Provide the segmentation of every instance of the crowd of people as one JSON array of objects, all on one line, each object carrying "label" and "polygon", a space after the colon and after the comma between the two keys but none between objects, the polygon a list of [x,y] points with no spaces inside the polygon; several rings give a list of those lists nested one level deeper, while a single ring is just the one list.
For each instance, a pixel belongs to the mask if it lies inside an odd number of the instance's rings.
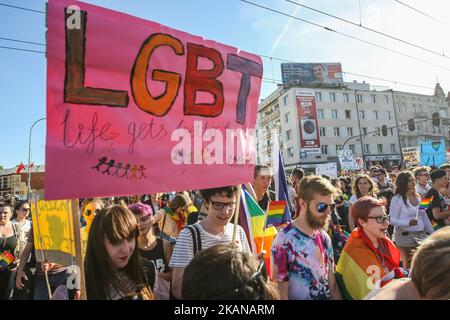
[{"label": "crowd of people", "polygon": [[[80,299],[83,293],[91,300],[117,300],[121,299],[144,300],[217,299],[258,300],[289,299],[450,299],[450,164],[437,168],[421,167],[405,170],[375,166],[366,171],[341,171],[337,179],[306,173],[298,167],[288,177],[291,219],[279,227],[269,252],[254,252],[240,220],[237,226],[231,221],[238,210],[238,186],[228,186],[210,189],[124,197],[80,199],[81,225],[80,234],[84,264],[85,292],[68,286],[69,268],[50,261],[36,261],[33,224],[29,202],[8,197],[0,198],[0,299],[28,300],[65,299]],[[253,181],[242,185],[266,213],[270,202],[274,200],[272,168],[264,165],[256,165]],[[271,265],[265,265],[269,255]]]}]

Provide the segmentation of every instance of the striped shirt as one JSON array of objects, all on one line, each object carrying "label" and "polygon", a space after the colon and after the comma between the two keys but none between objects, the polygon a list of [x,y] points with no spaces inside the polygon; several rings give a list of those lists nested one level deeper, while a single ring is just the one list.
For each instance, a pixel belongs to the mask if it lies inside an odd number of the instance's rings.
[{"label": "striped shirt", "polygon": [[[173,252],[169,266],[173,268],[175,267],[184,268],[188,266],[193,257],[193,241],[191,233],[186,227],[180,233]],[[208,233],[199,222],[194,225],[198,226],[200,232],[201,244],[202,249],[206,249],[217,244],[230,243],[232,239],[234,225],[230,223],[226,226],[225,232],[217,235]],[[241,226],[237,225],[237,233],[236,237],[239,242],[238,246],[244,252],[252,253],[251,252],[245,233]]]}]

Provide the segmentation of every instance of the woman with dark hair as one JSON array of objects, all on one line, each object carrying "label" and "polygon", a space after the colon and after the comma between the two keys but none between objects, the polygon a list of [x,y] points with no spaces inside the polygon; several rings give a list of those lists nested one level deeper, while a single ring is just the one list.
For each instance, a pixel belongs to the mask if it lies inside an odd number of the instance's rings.
[{"label": "woman with dark hair", "polygon": [[[349,200],[349,205],[348,209],[351,213],[352,207],[357,200],[365,196],[376,197],[378,191],[376,183],[372,180],[370,176],[365,174],[358,174],[355,179],[352,187],[353,193],[352,197]],[[351,214],[349,214],[348,217],[349,233],[356,227],[355,222]]]},{"label": "woman with dark hair", "polygon": [[182,287],[182,295],[183,299],[199,300],[209,299],[218,300],[274,300],[279,298],[276,289],[269,283],[267,275],[264,274],[263,261],[259,261],[250,254],[241,251],[236,245],[230,244],[219,244],[198,252],[191,261],[184,272]]},{"label": "woman with dark hair", "polygon": [[31,225],[30,210],[30,204],[26,201],[17,201],[14,207],[14,213],[12,217],[12,222],[17,232],[18,243],[16,248],[15,255],[18,261],[27,243],[32,224]]},{"label": "woman with dark hair", "polygon": [[8,300],[10,293],[10,280],[12,275],[12,271],[15,267],[14,259],[15,261],[14,253],[17,242],[17,236],[14,227],[10,221],[11,215],[11,209],[8,205],[3,205],[0,209],[0,300]]},{"label": "woman with dark hair", "polygon": [[343,250],[336,268],[336,278],[340,286],[343,296],[347,299],[362,299],[373,289],[384,285],[394,278],[404,277],[405,273],[399,268],[400,260],[400,252],[386,234],[389,223],[389,216],[386,215],[382,200],[378,200],[372,197],[367,196],[359,199],[353,206],[350,212],[357,226],[352,232]]},{"label": "woman with dark hair", "polygon": [[433,228],[426,214],[425,210],[419,210],[421,197],[416,191],[416,180],[411,172],[405,171],[398,174],[396,182],[396,190],[390,206],[390,214],[391,224],[394,225],[394,234],[393,239],[400,250],[402,263],[404,268],[409,269],[412,257],[412,252],[417,246],[419,241],[421,241],[427,236],[425,232],[432,233]]},{"label": "woman with dark hair", "polygon": [[176,194],[170,203],[169,206],[159,210],[154,216],[154,223],[158,223],[159,228],[160,232],[160,238],[168,240],[172,244],[176,243],[176,239],[181,231],[187,223],[188,207],[188,203],[184,195]]},{"label": "woman with dark hair", "polygon": [[153,300],[153,295],[147,283],[139,253],[136,247],[139,233],[138,223],[132,212],[128,209],[119,205],[115,205],[101,210],[95,217],[90,230],[85,262],[85,272],[87,296],[88,300]]}]

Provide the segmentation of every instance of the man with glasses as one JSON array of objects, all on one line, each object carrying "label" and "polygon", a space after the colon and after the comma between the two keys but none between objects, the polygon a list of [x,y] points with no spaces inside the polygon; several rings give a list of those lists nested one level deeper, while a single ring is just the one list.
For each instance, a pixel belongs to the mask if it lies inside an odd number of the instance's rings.
[{"label": "man with glasses", "polygon": [[[235,212],[237,202],[238,190],[237,186],[229,186],[220,188],[206,189],[200,191],[204,201],[204,205],[208,214],[203,220],[183,229],[179,235],[169,265],[173,269],[172,286],[172,298],[178,299],[182,298],[182,286],[184,271],[194,257],[195,253],[203,249],[206,249],[214,245],[224,243],[230,243],[232,239],[234,225],[230,222]],[[244,252],[250,253],[250,248],[244,230],[238,225],[236,238],[238,248]]]},{"label": "man with glasses", "polygon": [[418,167],[414,169],[413,173],[417,182],[416,187],[416,191],[420,196],[423,200],[426,194],[431,188],[430,183],[429,185],[430,175],[428,169],[428,167],[422,166],[423,167]]},{"label": "man with glasses", "polygon": [[271,265],[272,277],[278,288],[281,299],[302,300],[318,300],[341,299],[341,295],[334,274],[334,258],[331,240],[325,230],[334,207],[334,195],[336,191],[330,182],[322,177],[316,176],[306,176],[300,183],[297,195],[300,207],[299,216],[280,231],[273,242],[271,250]]}]

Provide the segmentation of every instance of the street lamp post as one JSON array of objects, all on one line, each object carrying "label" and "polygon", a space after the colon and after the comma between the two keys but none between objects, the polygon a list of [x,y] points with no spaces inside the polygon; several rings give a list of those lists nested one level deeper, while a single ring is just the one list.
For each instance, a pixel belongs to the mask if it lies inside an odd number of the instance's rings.
[{"label": "street lamp post", "polygon": [[31,185],[31,173],[30,169],[31,159],[31,146],[32,130],[35,125],[39,122],[46,119],[47,118],[41,118],[39,119],[33,123],[30,129],[29,136],[29,140],[28,159],[28,163],[27,182],[27,197],[28,201],[30,199]]}]

